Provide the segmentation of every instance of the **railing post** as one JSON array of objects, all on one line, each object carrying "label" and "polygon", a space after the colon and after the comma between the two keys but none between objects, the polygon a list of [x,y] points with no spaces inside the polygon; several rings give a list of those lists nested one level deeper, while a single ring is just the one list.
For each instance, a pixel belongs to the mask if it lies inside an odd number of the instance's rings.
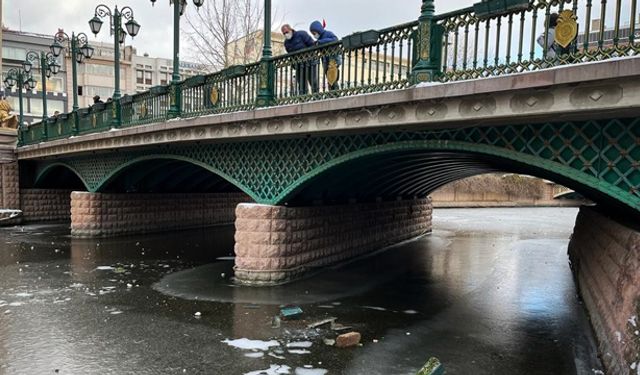
[{"label": "railing post", "polygon": [[437,24],[434,19],[435,15],[434,0],[423,0],[419,21],[419,25],[415,35],[414,50],[414,66],[412,67],[411,80],[412,84],[416,84],[422,82],[434,82],[441,73],[441,63],[442,43],[443,27]]},{"label": "railing post", "polygon": [[275,102],[275,69],[272,58],[271,37],[271,0],[265,0],[264,13],[265,12],[263,37],[264,43],[262,57],[260,63],[258,78],[259,82],[256,104],[257,107],[265,107],[273,105]]}]

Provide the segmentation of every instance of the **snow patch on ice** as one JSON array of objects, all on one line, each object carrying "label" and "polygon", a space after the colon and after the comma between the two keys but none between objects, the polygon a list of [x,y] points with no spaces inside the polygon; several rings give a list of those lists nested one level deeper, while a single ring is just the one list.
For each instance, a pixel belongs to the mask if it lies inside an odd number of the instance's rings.
[{"label": "snow patch on ice", "polygon": [[270,369],[260,370],[254,371],[243,374],[246,375],[273,375],[290,374],[291,367],[284,365],[270,365]]},{"label": "snow patch on ice", "polygon": [[277,341],[273,340],[269,341],[257,340],[252,340],[245,338],[239,338],[241,339],[231,340],[227,339],[222,341],[228,345],[237,348],[245,350],[262,350],[264,351],[269,350],[270,347],[276,347],[281,345]]}]

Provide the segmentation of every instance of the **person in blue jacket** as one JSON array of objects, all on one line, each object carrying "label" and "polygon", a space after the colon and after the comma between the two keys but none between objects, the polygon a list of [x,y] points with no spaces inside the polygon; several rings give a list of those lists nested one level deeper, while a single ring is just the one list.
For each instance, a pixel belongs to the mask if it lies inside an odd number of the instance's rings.
[{"label": "person in blue jacket", "polygon": [[[313,21],[310,26],[310,31],[316,40],[317,45],[321,45],[331,43],[339,40],[337,36],[333,32],[326,30],[324,25],[319,21]],[[325,56],[322,58],[325,76],[329,67],[329,61],[335,60],[338,67],[342,64],[342,57],[339,53],[338,55]],[[333,85],[329,87],[332,91],[338,89],[339,71],[338,69],[338,79]]]},{"label": "person in blue jacket", "polygon": [[[298,91],[298,95],[307,95],[309,86],[310,86],[313,93],[317,93],[319,91],[318,86],[318,61],[314,59],[310,61],[300,62],[294,64]],[[284,45],[287,53],[292,53],[307,48],[315,46],[316,44],[312,37],[306,31],[295,31],[290,25],[286,24],[282,26],[281,30],[285,38]]]}]

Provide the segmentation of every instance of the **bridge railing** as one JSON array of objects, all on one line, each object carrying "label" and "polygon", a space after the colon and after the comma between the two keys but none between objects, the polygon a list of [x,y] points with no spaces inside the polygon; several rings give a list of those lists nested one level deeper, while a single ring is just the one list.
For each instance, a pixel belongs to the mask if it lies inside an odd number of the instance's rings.
[{"label": "bridge railing", "polygon": [[[419,20],[384,29],[360,32],[346,36],[342,40],[251,64],[230,67],[215,73],[190,78],[173,86],[156,86],[146,92],[124,97],[116,102],[101,104],[34,124],[21,131],[21,145],[107,130],[113,127],[128,127],[164,121],[175,115],[170,110],[172,103],[179,103],[180,117],[189,117],[254,109],[258,105],[283,105],[406,88],[419,82],[430,81],[448,82],[509,74],[620,57],[640,55],[640,18],[636,0],[488,0],[460,10],[438,15],[433,14],[429,0],[425,0]],[[553,14],[560,14],[557,28],[549,27]],[[565,47],[558,47],[557,39],[564,39]],[[121,118],[117,119],[116,105],[120,106]],[[257,100],[266,93],[269,100]],[[561,37],[553,38],[553,32]]]},{"label": "bridge railing", "polygon": [[413,64],[413,47],[418,21],[385,29],[360,32],[347,36],[340,41],[274,58],[275,74],[275,98],[278,105],[310,101],[410,87],[410,75]]},{"label": "bridge railing", "polygon": [[[434,17],[443,28],[441,81],[463,80],[538,70],[560,65],[574,64],[640,54],[640,38],[636,0],[533,0],[524,4],[525,9],[518,9],[500,14],[485,16],[480,15],[471,7]],[[568,35],[568,43],[565,48],[554,42],[554,36]],[[549,24],[553,13],[561,15],[555,31]],[[576,27],[573,35],[571,27]]]},{"label": "bridge railing", "polygon": [[183,117],[190,117],[209,114],[249,110],[255,108],[255,101],[259,78],[258,76],[259,64],[254,62],[253,64],[232,66],[221,71],[204,76],[193,77],[181,83],[179,87],[182,96],[181,101],[181,113]]}]

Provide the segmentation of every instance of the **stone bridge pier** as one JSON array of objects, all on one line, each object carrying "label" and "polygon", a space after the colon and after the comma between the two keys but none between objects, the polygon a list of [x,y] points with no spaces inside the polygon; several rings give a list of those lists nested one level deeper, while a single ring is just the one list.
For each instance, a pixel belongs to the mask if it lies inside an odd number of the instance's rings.
[{"label": "stone bridge pier", "polygon": [[591,208],[583,207],[579,213],[569,247],[569,256],[576,283],[598,341],[599,352],[608,374],[636,374],[640,365],[640,232],[637,220],[616,220]]},{"label": "stone bridge pier", "polygon": [[431,232],[432,203],[430,198],[418,198],[406,200],[384,201],[327,206],[295,207],[252,204],[240,204],[236,209],[236,218],[235,251],[236,255],[235,276],[237,282],[250,285],[276,285],[306,276],[321,268],[371,253],[389,246],[413,239]]},{"label": "stone bridge pier", "polygon": [[[19,182],[18,165],[17,157],[15,153],[17,138],[17,131],[10,129],[0,128],[0,209],[11,210],[15,210],[20,208]],[[4,218],[8,217],[6,213],[0,212],[0,221]]]}]

